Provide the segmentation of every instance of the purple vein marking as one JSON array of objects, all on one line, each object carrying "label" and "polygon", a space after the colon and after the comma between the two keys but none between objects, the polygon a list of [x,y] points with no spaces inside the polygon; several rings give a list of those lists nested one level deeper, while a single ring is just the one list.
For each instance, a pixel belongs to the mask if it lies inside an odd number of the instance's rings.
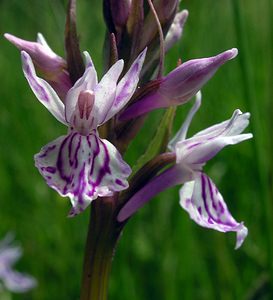
[{"label": "purple vein marking", "polygon": [[31,70],[30,66],[27,64],[25,69],[27,74],[27,77],[31,86],[36,93],[40,96],[41,100],[46,101],[44,102],[49,102],[49,98],[47,93],[45,89],[41,86],[35,78],[34,75]]}]

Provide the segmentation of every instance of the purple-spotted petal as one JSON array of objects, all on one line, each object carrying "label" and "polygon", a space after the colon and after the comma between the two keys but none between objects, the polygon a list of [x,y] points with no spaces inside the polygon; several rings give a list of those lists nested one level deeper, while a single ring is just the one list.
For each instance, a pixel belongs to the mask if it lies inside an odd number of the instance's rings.
[{"label": "purple-spotted petal", "polygon": [[28,275],[14,271],[11,269],[7,269],[4,274],[1,274],[1,278],[4,284],[4,285],[9,291],[17,293],[23,293],[28,291],[28,290],[32,289],[37,285],[37,281],[32,277]]},{"label": "purple-spotted petal", "polygon": [[49,186],[58,191],[61,196],[69,196],[73,207],[70,214],[72,216],[77,214],[84,210],[90,203],[93,200],[100,196],[111,196],[113,192],[123,190],[128,187],[128,183],[126,179],[129,175],[131,171],[129,166],[124,162],[116,148],[106,140],[100,139],[95,132],[85,136],[81,135],[76,132],[72,131],[67,136],[63,136],[50,143],[46,146],[42,148],[41,152],[35,155],[35,163],[40,172],[47,182]]},{"label": "purple-spotted petal", "polygon": [[119,82],[117,86],[115,99],[114,100],[105,118],[104,122],[105,122],[110,119],[122,109],[129,101],[133,95],[137,87],[139,80],[140,73],[144,62],[147,50],[147,48],[145,48],[139,55],[131,66],[127,73],[124,76]]},{"label": "purple-spotted petal", "polygon": [[25,76],[32,90],[40,102],[51,112],[54,117],[62,123],[66,125],[67,123],[64,116],[64,105],[57,95],[53,89],[46,81],[42,79],[37,76],[31,59],[28,53],[22,51],[21,54],[22,58],[23,70]]},{"label": "purple-spotted petal", "polygon": [[238,223],[232,216],[227,207],[222,196],[215,185],[209,177],[203,173],[198,172],[195,177],[195,181],[186,182],[180,191],[180,204],[189,214],[192,220],[193,220],[199,225],[203,227],[209,228],[223,232],[233,231],[237,233],[236,249],[238,249],[242,244],[248,232],[247,228],[242,223]]}]

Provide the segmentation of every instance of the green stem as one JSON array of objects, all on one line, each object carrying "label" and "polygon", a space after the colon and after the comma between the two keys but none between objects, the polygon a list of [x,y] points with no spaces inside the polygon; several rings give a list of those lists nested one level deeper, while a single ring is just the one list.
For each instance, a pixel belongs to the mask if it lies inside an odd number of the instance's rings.
[{"label": "green stem", "polygon": [[122,228],[116,220],[116,200],[114,197],[103,198],[93,201],[91,205],[91,211],[85,252],[82,283],[81,294],[81,300],[107,300],[108,286],[111,268],[115,247]]}]

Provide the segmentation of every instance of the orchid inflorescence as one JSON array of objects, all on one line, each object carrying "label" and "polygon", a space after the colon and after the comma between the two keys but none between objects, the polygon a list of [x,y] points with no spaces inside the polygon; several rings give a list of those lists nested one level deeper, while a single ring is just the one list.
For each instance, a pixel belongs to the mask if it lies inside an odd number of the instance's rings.
[{"label": "orchid inflorescence", "polygon": [[[220,67],[237,55],[237,49],[227,50],[215,56],[187,61],[181,64],[165,76],[160,71],[163,67],[165,54],[181,38],[188,11],[178,12],[179,0],[137,1],[124,0],[118,1],[104,0],[104,15],[108,30],[106,37],[107,50],[104,57],[107,66],[105,74],[99,81],[94,64],[88,52],[84,51],[85,63],[80,52],[76,29],[75,10],[75,1],[69,2],[66,30],[66,60],[59,56],[49,47],[41,33],[35,42],[26,41],[9,34],[4,34],[8,40],[21,50],[21,54],[24,74],[34,94],[56,119],[69,128],[67,134],[57,138],[45,146],[35,156],[35,165],[50,187],[56,190],[61,196],[70,198],[72,206],[69,216],[74,216],[84,211],[93,200],[102,201],[103,196],[114,200],[117,206],[116,217],[117,223],[124,224],[136,211],[160,192],[175,185],[183,185],[180,191],[180,205],[198,225],[224,232],[233,231],[237,233],[236,249],[241,246],[247,234],[247,228],[232,217],[222,196],[213,182],[203,171],[206,162],[215,156],[225,146],[239,143],[253,136],[242,132],[249,123],[250,114],[236,110],[230,119],[201,131],[190,138],[186,138],[188,128],[194,115],[201,105],[201,89]],[[139,131],[148,113],[160,108],[169,109],[187,102],[196,97],[194,105],[178,133],[167,143],[162,139],[160,151],[150,158],[131,176],[131,167],[124,161],[123,156],[129,145]],[[170,117],[169,128],[172,122]]]}]

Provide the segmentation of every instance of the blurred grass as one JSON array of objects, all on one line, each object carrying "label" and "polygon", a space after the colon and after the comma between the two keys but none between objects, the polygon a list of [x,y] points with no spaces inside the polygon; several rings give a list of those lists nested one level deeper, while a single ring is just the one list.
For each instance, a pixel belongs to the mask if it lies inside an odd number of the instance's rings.
[{"label": "blurred grass", "polygon": [[[190,134],[230,117],[235,108],[252,112],[251,131],[256,135],[253,140],[224,150],[206,166],[206,172],[214,178],[236,220],[244,220],[250,235],[241,249],[234,252],[235,234],[223,234],[198,227],[178,205],[178,187],[163,193],[141,210],[128,224],[119,243],[114,261],[110,287],[110,299],[163,299],[173,300],[184,299],[273,299],[272,285],[269,280],[272,249],[272,144],[273,29],[272,25],[273,7],[271,0],[258,1],[250,0],[195,1],[183,0],[181,7],[189,9],[190,16],[185,28],[183,40],[171,51],[166,60],[166,72],[171,70],[180,56],[184,62],[191,58],[211,56],[233,47],[239,47],[239,57],[223,67],[203,90],[203,104],[190,129]],[[26,295],[14,295],[14,299],[60,300],[65,299],[78,299],[82,261],[88,215],[88,211],[73,219],[66,218],[69,207],[69,199],[62,199],[47,187],[33,164],[33,155],[44,145],[65,132],[65,128],[59,124],[35,99],[22,75],[19,52],[1,37],[0,44],[1,104],[0,117],[0,135],[1,141],[0,164],[0,208],[1,214],[0,235],[4,236],[7,231],[14,231],[24,250],[24,256],[17,268],[35,275],[39,282],[39,287]],[[63,56],[63,34],[66,1],[35,1],[1,0],[0,5],[0,33],[9,32],[32,41],[38,32],[42,32],[56,52]],[[103,23],[99,1],[78,0],[78,19],[82,50],[89,49],[100,73],[102,69]],[[154,112],[125,157],[131,165],[142,154],[155,130],[161,112]],[[178,129],[191,104],[178,108],[174,128]]]}]

